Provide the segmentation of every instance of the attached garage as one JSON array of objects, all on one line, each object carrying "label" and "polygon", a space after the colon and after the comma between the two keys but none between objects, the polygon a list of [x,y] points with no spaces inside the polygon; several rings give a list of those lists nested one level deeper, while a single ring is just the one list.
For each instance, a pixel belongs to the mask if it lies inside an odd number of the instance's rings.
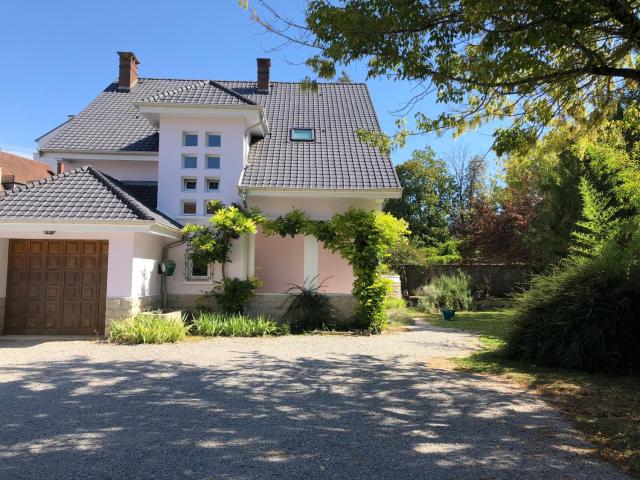
[{"label": "attached garage", "polygon": [[158,269],[164,246],[182,238],[181,225],[161,214],[128,191],[122,184],[89,166],[69,171],[0,193],[0,334],[53,335],[85,335],[104,334],[112,320],[132,315],[142,310],[159,308],[162,300],[160,275]]},{"label": "attached garage", "polygon": [[104,334],[107,282],[108,242],[101,240],[40,240],[14,239],[9,242],[5,323],[5,334]]}]

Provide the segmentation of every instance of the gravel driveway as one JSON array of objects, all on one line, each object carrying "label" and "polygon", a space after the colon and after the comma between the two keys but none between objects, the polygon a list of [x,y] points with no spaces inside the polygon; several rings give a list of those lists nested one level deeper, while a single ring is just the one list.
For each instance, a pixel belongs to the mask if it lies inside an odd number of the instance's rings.
[{"label": "gravel driveway", "polygon": [[424,328],[409,332],[369,337],[312,336],[254,339],[217,339],[158,346],[117,346],[84,340],[18,339],[0,336],[0,479],[8,479],[388,479],[621,479],[626,477],[613,467],[589,456],[589,445],[580,440],[560,416],[534,396],[505,383],[498,383],[482,377],[428,367],[429,358],[458,356],[478,345],[470,334]]}]

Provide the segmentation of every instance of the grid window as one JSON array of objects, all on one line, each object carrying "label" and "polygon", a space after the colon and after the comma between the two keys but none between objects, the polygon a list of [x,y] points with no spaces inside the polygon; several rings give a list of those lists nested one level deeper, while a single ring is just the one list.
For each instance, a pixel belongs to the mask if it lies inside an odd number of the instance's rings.
[{"label": "grid window", "polygon": [[183,215],[196,215],[196,202],[194,201],[182,201],[181,211]]},{"label": "grid window", "polygon": [[183,146],[192,147],[196,147],[198,144],[198,137],[197,133],[189,132],[183,132]]},{"label": "grid window", "polygon": [[206,159],[206,168],[209,169],[219,169],[220,167],[220,157],[216,156],[207,156]]},{"label": "grid window", "polygon": [[182,190],[185,191],[193,191],[197,190],[197,182],[196,178],[183,178],[182,181]]},{"label": "grid window", "polygon": [[207,133],[207,147],[221,147],[221,134]]},{"label": "grid window", "polygon": [[206,179],[206,191],[211,192],[215,192],[219,191],[220,182],[218,178],[210,178]]},{"label": "grid window", "polygon": [[197,156],[185,155],[182,158],[182,168],[187,169],[196,169],[197,167]]}]

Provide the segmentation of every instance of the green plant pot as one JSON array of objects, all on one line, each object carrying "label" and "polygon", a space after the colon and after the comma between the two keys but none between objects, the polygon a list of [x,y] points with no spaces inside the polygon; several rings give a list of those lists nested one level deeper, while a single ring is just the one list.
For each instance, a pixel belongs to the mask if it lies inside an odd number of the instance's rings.
[{"label": "green plant pot", "polygon": [[455,310],[451,309],[445,309],[441,308],[440,311],[441,311],[441,315],[443,320],[448,321],[453,320],[455,314]]}]

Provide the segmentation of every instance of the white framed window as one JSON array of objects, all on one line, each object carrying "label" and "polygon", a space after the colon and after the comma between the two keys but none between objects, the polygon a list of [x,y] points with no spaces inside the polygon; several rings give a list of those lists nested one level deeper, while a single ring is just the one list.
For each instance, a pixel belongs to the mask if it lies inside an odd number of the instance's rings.
[{"label": "white framed window", "polygon": [[181,203],[181,208],[180,210],[182,215],[188,216],[191,215],[196,215],[197,211],[197,205],[196,201],[192,200],[182,200]]},{"label": "white framed window", "polygon": [[207,132],[206,135],[206,146],[216,148],[221,147],[221,135],[218,133],[213,133]]},{"label": "white framed window", "polygon": [[310,128],[292,128],[290,134],[290,139],[293,141],[315,141],[315,136],[314,129]]},{"label": "white framed window", "polygon": [[197,156],[195,155],[186,154],[182,156],[182,168],[185,169],[196,169],[197,167]]},{"label": "white framed window", "polygon": [[206,158],[206,164],[205,162],[206,169],[220,169],[220,167],[221,161],[219,156],[211,155],[207,155]]},{"label": "white framed window", "polygon": [[183,132],[182,135],[182,145],[186,147],[197,147],[198,145],[198,134],[195,132]]},{"label": "white framed window", "polygon": [[205,179],[205,191],[208,192],[217,192],[219,191],[220,183],[220,179],[218,178],[209,177]]},{"label": "white framed window", "polygon": [[206,263],[202,261],[197,261],[192,259],[187,256],[186,259],[185,276],[187,280],[195,281],[202,280],[209,280],[211,277],[211,265]]},{"label": "white framed window", "polygon": [[187,192],[192,191],[196,191],[197,189],[197,179],[194,177],[182,177],[182,191]]}]

